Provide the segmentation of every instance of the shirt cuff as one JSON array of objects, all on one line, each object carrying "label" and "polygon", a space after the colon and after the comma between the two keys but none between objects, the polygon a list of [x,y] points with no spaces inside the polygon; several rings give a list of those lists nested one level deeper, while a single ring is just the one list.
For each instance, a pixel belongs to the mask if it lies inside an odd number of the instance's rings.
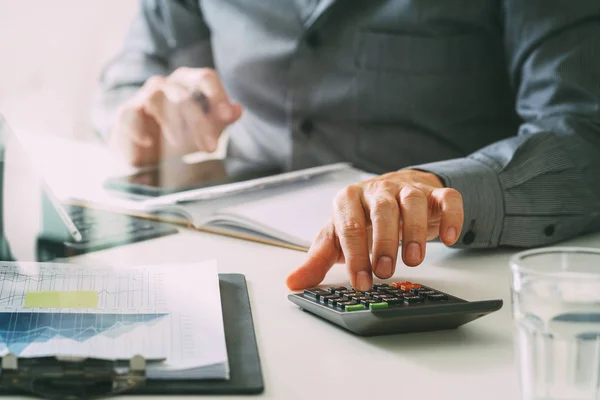
[{"label": "shirt cuff", "polygon": [[464,215],[463,227],[459,238],[453,247],[462,248],[492,248],[498,246],[502,229],[504,217],[504,197],[497,173],[489,166],[479,161],[469,158],[459,158],[450,160],[419,165],[406,168],[432,173],[438,176],[447,187],[456,189],[461,195],[463,199]]}]

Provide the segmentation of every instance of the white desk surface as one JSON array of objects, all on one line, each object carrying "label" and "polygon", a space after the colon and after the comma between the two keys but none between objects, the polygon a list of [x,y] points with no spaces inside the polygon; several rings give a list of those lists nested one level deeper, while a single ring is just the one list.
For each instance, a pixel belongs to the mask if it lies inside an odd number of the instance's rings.
[{"label": "white desk surface", "polygon": [[[198,232],[183,231],[179,234],[81,256],[70,261],[84,264],[107,263],[113,265],[137,265],[153,263],[188,262],[216,258],[221,273],[235,272],[246,274],[265,383],[265,393],[259,398],[272,399],[348,398],[366,399],[387,396],[400,399],[419,397],[468,400],[473,399],[500,400],[517,399],[517,380],[513,349],[508,260],[513,251],[488,251],[466,252],[450,249],[436,243],[429,244],[425,261],[421,266],[414,268],[399,266],[394,278],[420,282],[469,300],[500,298],[505,302],[501,310],[465,325],[458,330],[364,338],[353,335],[300,310],[286,298],[288,292],[284,278],[305,258],[305,253]],[[324,284],[347,284],[344,265],[333,267]],[[600,236],[589,236],[565,244],[600,247]],[[224,396],[219,399],[239,398]]]}]

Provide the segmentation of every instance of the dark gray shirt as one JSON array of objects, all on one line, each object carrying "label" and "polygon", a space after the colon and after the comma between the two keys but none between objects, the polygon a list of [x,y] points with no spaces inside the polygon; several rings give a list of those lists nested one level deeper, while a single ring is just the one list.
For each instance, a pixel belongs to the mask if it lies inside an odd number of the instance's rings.
[{"label": "dark gray shirt", "polygon": [[241,121],[231,126],[229,154],[275,162],[289,169],[341,161],[351,161],[356,167],[379,173],[411,167],[436,173],[449,186],[460,190],[465,204],[465,224],[457,246],[485,248],[500,246],[542,246],[600,228],[600,0],[253,0],[143,0],[121,52],[107,67],[102,77],[102,96],[94,117],[99,131],[108,132],[115,108],[154,74],[166,75],[179,66],[216,68],[230,96],[246,108]]}]

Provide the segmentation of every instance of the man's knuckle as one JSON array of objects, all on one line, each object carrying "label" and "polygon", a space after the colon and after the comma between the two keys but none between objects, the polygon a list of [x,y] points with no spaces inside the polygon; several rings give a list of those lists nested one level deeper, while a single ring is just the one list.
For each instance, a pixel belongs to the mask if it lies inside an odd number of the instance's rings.
[{"label": "man's knuckle", "polygon": [[452,201],[458,201],[462,202],[462,197],[459,191],[455,189],[451,188],[444,188],[442,192],[442,197],[447,200]]},{"label": "man's knuckle", "polygon": [[348,218],[341,221],[341,230],[340,235],[344,237],[349,237],[364,236],[366,227],[359,221],[355,218]]},{"label": "man's knuckle", "polygon": [[335,239],[335,230],[332,223],[328,222],[320,231],[317,237],[316,241],[319,242],[325,242],[330,241]]},{"label": "man's knuckle", "polygon": [[155,75],[147,79],[145,83],[145,86],[150,88],[154,87],[158,87],[162,85],[164,83],[165,79],[163,76]]},{"label": "man's knuckle", "polygon": [[373,224],[385,223],[389,223],[393,221],[393,220],[398,221],[399,219],[400,211],[398,206],[396,202],[390,202],[386,200],[382,201],[371,208],[370,213],[370,218]]},{"label": "man's knuckle", "polygon": [[389,237],[385,237],[381,236],[383,237],[375,237],[373,240],[373,247],[385,248],[389,247],[393,247],[397,248],[399,244],[399,240]]},{"label": "man's knuckle", "polygon": [[172,72],[170,76],[176,78],[185,76],[189,75],[192,70],[192,68],[183,66],[177,68]]},{"label": "man's knuckle", "polygon": [[374,191],[379,193],[383,192],[387,193],[392,192],[398,189],[398,185],[394,182],[388,179],[384,179],[382,180],[374,181],[371,185],[371,187]]},{"label": "man's knuckle", "polygon": [[354,198],[360,196],[361,190],[359,186],[354,184],[353,185],[349,185],[342,189],[341,192],[346,198]]},{"label": "man's knuckle", "polygon": [[426,202],[426,198],[422,191],[418,189],[411,186],[407,186],[401,189],[401,198],[403,202],[408,203],[418,203],[420,204]]},{"label": "man's knuckle", "polygon": [[445,213],[445,217],[446,219],[450,219],[454,221],[460,221],[462,222],[464,218],[464,213],[461,208],[461,210],[449,211]]},{"label": "man's knuckle", "polygon": [[147,101],[152,104],[158,104],[164,101],[166,97],[165,93],[161,87],[160,86],[156,86],[149,92],[147,97]]},{"label": "man's knuckle", "polygon": [[334,205],[339,206],[345,204],[349,201],[356,198],[360,195],[360,189],[355,185],[349,185],[339,190],[336,194],[334,198]]},{"label": "man's knuckle", "polygon": [[412,224],[408,225],[405,225],[404,228],[405,234],[410,235],[413,237],[418,238],[425,237],[427,234],[427,228],[421,225],[417,224]]},{"label": "man's knuckle", "polygon": [[392,212],[398,208],[398,205],[395,199],[389,196],[377,196],[373,201],[373,212]]},{"label": "man's knuckle", "polygon": [[368,252],[364,252],[357,249],[352,252],[353,253],[348,252],[348,254],[344,254],[346,263],[350,271],[355,271],[365,270],[365,265],[369,265],[365,262],[370,258]]},{"label": "man's knuckle", "polygon": [[197,73],[197,78],[201,80],[208,80],[216,78],[216,73],[213,69],[209,68],[201,68],[197,70],[196,75]]}]

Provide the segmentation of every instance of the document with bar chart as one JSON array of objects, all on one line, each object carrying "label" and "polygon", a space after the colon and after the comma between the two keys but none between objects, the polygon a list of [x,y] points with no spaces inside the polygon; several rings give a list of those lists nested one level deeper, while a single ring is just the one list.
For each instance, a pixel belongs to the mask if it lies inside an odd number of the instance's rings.
[{"label": "document with bar chart", "polygon": [[[168,378],[174,371],[196,377],[207,374],[212,378],[223,378],[228,376],[228,368],[216,267],[214,261],[190,265],[105,268],[53,263],[0,263],[0,356],[11,353],[19,357],[38,357],[56,355],[78,356],[116,360],[127,360],[139,353],[151,362],[152,372],[148,371],[149,376]],[[204,313],[198,313],[199,305],[206,305]]]}]

